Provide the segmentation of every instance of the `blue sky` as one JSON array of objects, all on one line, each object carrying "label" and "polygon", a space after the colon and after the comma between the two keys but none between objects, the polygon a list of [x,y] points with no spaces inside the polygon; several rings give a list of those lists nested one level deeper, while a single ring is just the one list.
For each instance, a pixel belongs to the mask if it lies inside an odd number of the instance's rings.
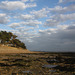
[{"label": "blue sky", "polygon": [[61,51],[59,52],[66,51],[71,52],[75,51],[75,32],[74,34],[75,30],[75,0],[0,0],[0,30],[7,31],[9,31],[18,36],[17,38],[19,39],[26,44],[27,48],[32,51]]}]

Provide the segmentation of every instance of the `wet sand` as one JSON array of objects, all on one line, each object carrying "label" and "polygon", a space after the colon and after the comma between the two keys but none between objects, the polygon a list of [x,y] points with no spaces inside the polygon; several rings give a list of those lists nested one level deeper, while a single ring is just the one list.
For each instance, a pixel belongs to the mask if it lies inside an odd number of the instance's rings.
[{"label": "wet sand", "polygon": [[22,53],[16,54],[18,53],[6,54],[0,54],[0,75],[75,75],[75,53],[51,53],[47,52],[49,53]]}]

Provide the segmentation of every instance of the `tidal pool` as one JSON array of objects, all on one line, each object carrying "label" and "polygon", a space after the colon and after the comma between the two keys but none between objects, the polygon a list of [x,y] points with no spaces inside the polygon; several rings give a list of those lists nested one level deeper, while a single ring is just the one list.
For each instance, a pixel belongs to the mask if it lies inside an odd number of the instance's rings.
[{"label": "tidal pool", "polygon": [[32,73],[29,71],[21,71],[24,73]]},{"label": "tidal pool", "polygon": [[59,66],[57,65],[44,65],[41,67],[48,68],[53,68]]}]

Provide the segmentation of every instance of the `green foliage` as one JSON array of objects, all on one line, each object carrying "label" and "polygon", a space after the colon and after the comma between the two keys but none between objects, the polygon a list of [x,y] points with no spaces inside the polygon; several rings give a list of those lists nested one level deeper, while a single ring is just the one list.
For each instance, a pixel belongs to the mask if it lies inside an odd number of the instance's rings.
[{"label": "green foliage", "polygon": [[19,47],[26,49],[26,48],[25,44],[18,39],[16,39],[17,36],[10,32],[2,31],[0,31],[0,43],[3,44],[12,44],[12,46],[20,48]]},{"label": "green foliage", "polygon": [[17,47],[19,47],[26,48],[25,44],[19,40],[17,39],[12,39],[12,44],[16,46]]}]

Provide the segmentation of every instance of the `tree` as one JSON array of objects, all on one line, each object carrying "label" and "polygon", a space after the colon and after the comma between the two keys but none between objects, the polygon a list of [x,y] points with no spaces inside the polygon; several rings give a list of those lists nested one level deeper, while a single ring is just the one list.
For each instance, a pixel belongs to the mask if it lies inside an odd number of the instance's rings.
[{"label": "tree", "polygon": [[16,39],[17,36],[10,32],[2,31],[0,31],[0,40],[1,44],[11,44],[16,47],[20,47],[26,49],[26,48],[25,44],[18,39]]},{"label": "tree", "polygon": [[16,47],[21,47],[25,49],[26,49],[26,47],[24,43],[17,39],[12,39],[12,44]]}]

